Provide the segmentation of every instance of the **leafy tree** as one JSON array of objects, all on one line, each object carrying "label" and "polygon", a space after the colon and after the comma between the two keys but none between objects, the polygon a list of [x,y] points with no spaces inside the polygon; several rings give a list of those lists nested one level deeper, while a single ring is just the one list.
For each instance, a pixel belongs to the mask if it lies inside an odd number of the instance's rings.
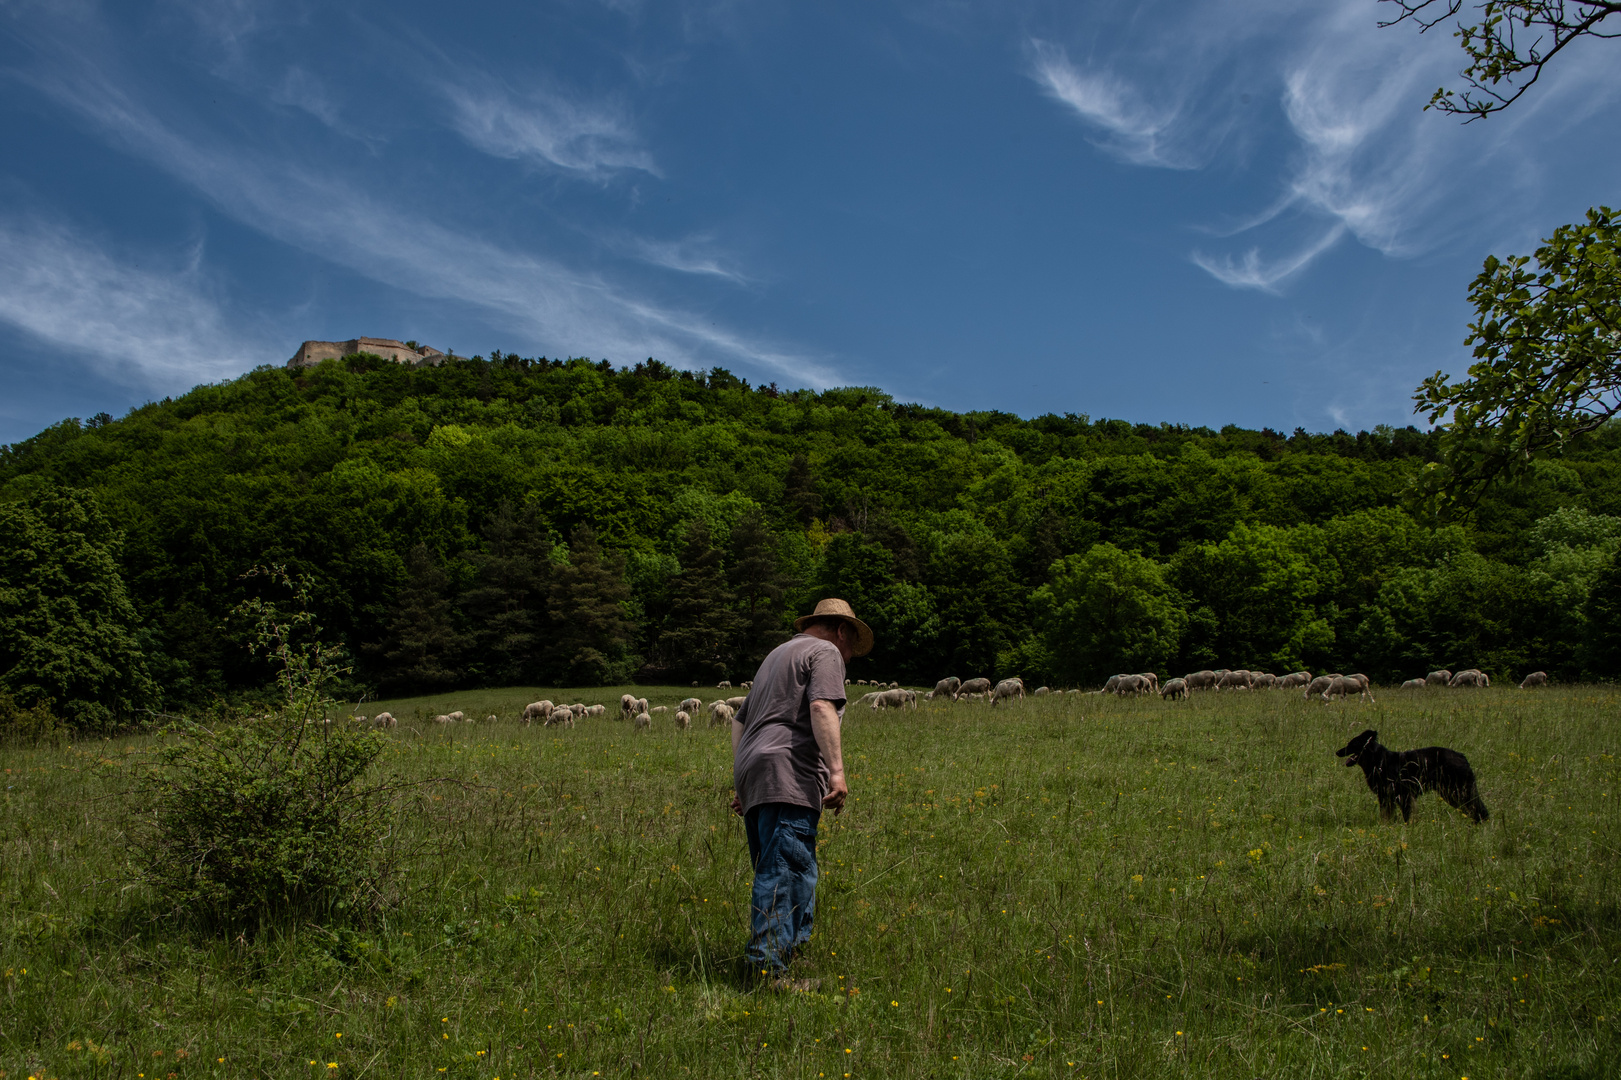
[{"label": "leafy tree", "polygon": [[1085,555],[1070,555],[1053,564],[1050,583],[1036,590],[1033,602],[1055,678],[1074,684],[1104,681],[1112,674],[1165,670],[1177,653],[1187,620],[1182,599],[1170,584],[1167,568],[1149,558],[1105,543],[1094,545]]},{"label": "leafy tree", "polygon": [[747,623],[735,607],[735,599],[722,572],[721,553],[714,548],[708,524],[701,517],[688,524],[685,543],[679,556],[681,569],[672,581],[668,625],[654,646],[663,666],[679,671],[681,677],[710,681],[730,676],[734,650]]},{"label": "leafy tree", "polygon": [[370,650],[383,661],[382,683],[388,690],[402,692],[429,692],[457,686],[464,678],[463,659],[469,641],[457,626],[450,579],[423,543],[412,547],[407,558],[408,581],[399,591],[398,598],[388,620],[386,641]]},{"label": "leafy tree", "polygon": [[776,646],[787,639],[785,601],[795,582],[792,576],[783,571],[778,551],[779,541],[767,526],[762,515],[756,510],[746,515],[734,527],[731,534],[732,556],[728,580],[742,612],[741,642],[735,658],[741,670],[751,670]]},{"label": "leafy tree", "polygon": [[17,503],[0,504],[0,687],[31,707],[37,703],[80,726],[102,730],[138,708],[154,703],[157,697],[137,635],[138,615],[126,592],[119,565],[121,539],[89,492],[51,486]]},{"label": "leafy tree", "polygon": [[632,594],[623,577],[624,559],[604,554],[590,525],[580,525],[570,534],[568,562],[554,569],[549,595],[550,627],[547,653],[553,675],[573,685],[602,685],[614,682],[626,682],[640,661],[629,653],[637,629],[625,611]]},{"label": "leafy tree", "polygon": [[1380,0],[1395,5],[1401,14],[1379,25],[1388,26],[1411,20],[1424,32],[1450,23],[1470,63],[1460,73],[1468,88],[1460,92],[1438,87],[1426,108],[1468,117],[1471,122],[1507,108],[1537,82],[1546,66],[1573,43],[1584,38],[1613,38],[1621,36],[1614,23],[1605,24],[1612,16],[1621,15],[1619,0],[1483,0],[1473,5],[1474,14],[1463,16],[1463,0]]},{"label": "leafy tree", "polygon": [[1579,436],[1597,430],[1621,409],[1621,219],[1608,207],[1589,210],[1586,223],[1559,227],[1533,257],[1488,258],[1469,295],[1477,313],[1464,343],[1475,346],[1467,379],[1454,384],[1440,371],[1423,382],[1414,398],[1432,423],[1444,424],[1443,461],[1428,477],[1431,497],[1475,504],[1495,477],[1524,473],[1534,458],[1568,448]]},{"label": "leafy tree", "polygon": [[468,556],[476,571],[475,583],[461,595],[460,602],[474,646],[470,674],[481,683],[503,685],[541,681],[541,633],[545,623],[552,543],[532,505],[516,511],[510,502],[504,502],[485,520],[485,548]]},{"label": "leafy tree", "polygon": [[1584,609],[1587,632],[1582,651],[1582,659],[1585,673],[1591,676],[1608,679],[1621,678],[1621,560],[1613,552],[1609,559],[1594,577]]},{"label": "leafy tree", "polygon": [[1195,620],[1195,644],[1205,648],[1199,657],[1219,658],[1225,666],[1287,671],[1325,658],[1333,643],[1333,629],[1313,604],[1320,587],[1317,571],[1294,544],[1288,531],[1267,525],[1240,525],[1224,541],[1185,547],[1177,556],[1174,574],[1181,589],[1203,609],[1204,616]]},{"label": "leafy tree", "polygon": [[784,503],[802,526],[807,526],[820,515],[822,502],[820,495],[813,489],[813,478],[808,458],[803,454],[795,454],[790,461],[785,484]]}]

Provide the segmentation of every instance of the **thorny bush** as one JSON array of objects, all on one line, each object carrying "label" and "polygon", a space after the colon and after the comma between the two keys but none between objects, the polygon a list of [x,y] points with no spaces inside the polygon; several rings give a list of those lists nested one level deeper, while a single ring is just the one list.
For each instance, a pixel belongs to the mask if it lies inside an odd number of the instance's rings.
[{"label": "thorny bush", "polygon": [[322,643],[308,607],[308,584],[277,566],[248,572],[288,588],[294,594],[291,613],[264,599],[248,599],[233,612],[252,626],[252,650],[276,663],[281,706],[261,716],[233,717],[227,714],[172,723],[134,790],[142,823],[136,842],[143,875],[167,911],[210,929],[247,933],[285,920],[354,921],[384,906],[398,858],[391,841],[400,784],[367,782],[367,774],[385,747],[382,736],[340,710],[329,689],[346,671],[339,648]]}]

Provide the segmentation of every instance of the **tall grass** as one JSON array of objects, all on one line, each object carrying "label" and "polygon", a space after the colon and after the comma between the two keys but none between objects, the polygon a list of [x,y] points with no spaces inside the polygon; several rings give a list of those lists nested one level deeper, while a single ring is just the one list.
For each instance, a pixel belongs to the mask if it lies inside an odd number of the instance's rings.
[{"label": "tall grass", "polygon": [[[926,704],[916,713],[850,713],[845,728],[853,800],[843,816],[823,818],[817,931],[798,967],[823,983],[815,994],[753,992],[741,974],[750,875],[740,821],[729,814],[730,748],[726,730],[659,723],[642,735],[610,718],[552,731],[513,722],[532,689],[375,704],[400,718],[381,766],[408,779],[447,778],[423,788],[404,839],[419,849],[406,901],[359,932],[290,924],[254,940],[197,938],[153,917],[128,868],[120,793],[144,739],[7,751],[0,853],[0,1067],[7,1077],[496,1077],[563,1076],[1004,1077],[1607,1076],[1616,1073],[1621,915],[1616,900],[1621,790],[1612,740],[1618,695],[1607,687],[1540,690],[1381,692],[1377,704],[1305,704],[1295,693],[1206,694],[1182,704],[1069,695],[1002,706]],[[1381,823],[1359,769],[1345,769],[1332,752],[1366,726],[1394,749],[1447,744],[1470,757],[1493,818],[1478,828],[1429,795],[1407,825]],[[423,721],[450,708],[501,722],[445,726]],[[545,692],[552,700],[618,701],[613,690]],[[673,705],[688,688],[640,694]]]}]

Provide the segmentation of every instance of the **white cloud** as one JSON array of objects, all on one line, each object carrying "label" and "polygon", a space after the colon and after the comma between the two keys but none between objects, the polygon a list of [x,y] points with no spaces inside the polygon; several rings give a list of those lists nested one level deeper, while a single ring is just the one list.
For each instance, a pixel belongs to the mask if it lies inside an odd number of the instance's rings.
[{"label": "white cloud", "polygon": [[[1144,166],[1221,167],[1211,187],[1255,170],[1274,187],[1261,211],[1234,209],[1235,224],[1204,230],[1216,237],[1236,238],[1228,251],[1199,249],[1189,259],[1229,286],[1272,291],[1308,268],[1346,234],[1379,253],[1399,257],[1418,255],[1484,232],[1513,235],[1537,202],[1529,196],[1541,182],[1537,165],[1560,130],[1617,96],[1616,83],[1597,58],[1573,58],[1513,111],[1469,127],[1422,108],[1434,86],[1455,82],[1462,55],[1454,38],[1443,34],[1420,35],[1404,27],[1382,29],[1367,0],[1281,0],[1257,11],[1253,0],[1214,0],[1187,10],[1144,9],[1098,30],[1089,23],[1089,53],[1103,60],[1084,69],[1070,62],[1062,47],[1034,42],[1036,81],[1101,132],[1098,145],[1117,157]],[[1235,109],[1240,89],[1256,105]],[[1288,148],[1273,148],[1281,133]]]},{"label": "white cloud", "polygon": [[1252,247],[1240,256],[1213,256],[1197,251],[1190,256],[1193,262],[1227,285],[1275,292],[1277,285],[1306,267],[1321,254],[1330,249],[1346,232],[1344,224],[1334,224],[1317,237],[1298,250],[1282,257],[1269,259],[1257,248]]},{"label": "white cloud", "polygon": [[28,76],[35,86],[91,123],[110,143],[147,160],[194,187],[232,217],[271,236],[368,277],[425,298],[451,301],[496,314],[500,321],[554,352],[609,357],[623,362],[654,355],[678,367],[698,368],[720,361],[753,365],[799,385],[828,386],[842,381],[828,366],[716,325],[711,318],[646,300],[600,275],[579,272],[549,257],[517,251],[449,228],[385,202],[325,169],[312,170],[247,147],[183,135],[148,110],[128,89],[113,82],[105,70],[60,58]]},{"label": "white cloud", "polygon": [[308,113],[335,130],[344,130],[339,113],[326,88],[317,77],[300,67],[294,66],[289,69],[271,91],[271,100],[276,103],[296,108]]},{"label": "white cloud", "polygon": [[1165,145],[1163,137],[1175,115],[1149,107],[1129,84],[1109,74],[1078,69],[1060,46],[1034,39],[1030,45],[1033,56],[1032,75],[1050,96],[1064,104],[1105,134],[1098,144],[1124,160],[1136,164],[1183,168],[1193,167]]},{"label": "white cloud", "polygon": [[206,287],[195,264],[170,272],[142,268],[113,257],[96,244],[63,225],[32,219],[0,219],[0,318],[52,348],[88,359],[97,369],[122,381],[169,389],[230,377],[267,359],[263,345],[244,341]]},{"label": "white cloud", "polygon": [[750,279],[741,271],[728,264],[726,257],[716,250],[712,240],[706,235],[671,241],[662,241],[632,236],[613,241],[613,246],[639,260],[658,267],[682,273],[717,277],[739,284],[748,284]]},{"label": "white cloud", "polygon": [[621,111],[602,103],[573,101],[559,94],[533,91],[520,96],[488,80],[477,84],[442,82],[437,87],[451,105],[451,125],[469,144],[491,156],[528,161],[593,176],[621,169],[634,169],[657,175],[651,156],[641,145],[630,123]]}]

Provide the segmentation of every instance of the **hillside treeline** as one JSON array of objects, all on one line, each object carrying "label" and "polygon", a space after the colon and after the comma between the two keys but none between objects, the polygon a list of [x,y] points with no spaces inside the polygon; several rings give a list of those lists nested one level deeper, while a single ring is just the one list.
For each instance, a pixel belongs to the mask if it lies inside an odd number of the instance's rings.
[{"label": "hillside treeline", "polygon": [[357,690],[397,694],[491,684],[564,684],[741,679],[819,595],[843,595],[875,628],[879,646],[850,675],[918,682],[983,675],[1078,686],[1122,670],[1176,672],[1208,666],[1361,670],[1384,682],[1442,667],[1478,666],[1503,679],[1539,667],[1562,679],[1611,677],[1621,665],[1621,473],[1610,428],[1485,497],[1469,519],[1436,527],[1404,510],[1403,492],[1435,455],[1434,435],[1409,428],[1323,434],[1138,425],[1071,414],[1021,417],[908,406],[873,388],[783,391],[714,372],[495,355],[417,369],[358,355],[297,371],[268,367],[112,418],[65,421],[0,452],[0,686],[16,709],[44,703],[84,725],[256,690],[269,679],[229,612],[268,580],[247,570],[276,563],[308,578],[323,633],[349,650]]}]

